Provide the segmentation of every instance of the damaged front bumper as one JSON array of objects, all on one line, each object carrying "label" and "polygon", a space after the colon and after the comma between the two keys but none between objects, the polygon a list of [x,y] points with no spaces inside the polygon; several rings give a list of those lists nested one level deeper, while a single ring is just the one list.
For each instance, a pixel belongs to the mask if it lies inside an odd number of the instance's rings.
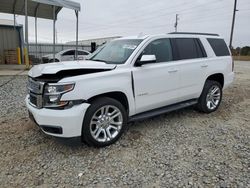
[{"label": "damaged front bumper", "polygon": [[87,110],[90,105],[91,104],[85,103],[75,105],[68,109],[59,110],[53,109],[45,109],[47,108],[38,109],[32,106],[29,102],[29,96],[27,96],[25,100],[26,105],[30,114],[31,119],[41,128],[43,132],[49,135],[66,138],[78,137],[81,136],[82,132],[82,126],[84,117]]}]

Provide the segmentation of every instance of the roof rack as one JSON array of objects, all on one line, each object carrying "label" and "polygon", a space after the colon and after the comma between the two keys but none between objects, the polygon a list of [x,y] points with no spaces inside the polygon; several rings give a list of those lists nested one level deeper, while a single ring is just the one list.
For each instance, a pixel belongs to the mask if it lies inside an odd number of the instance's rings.
[{"label": "roof rack", "polygon": [[218,34],[206,33],[202,33],[188,32],[172,32],[168,34],[184,34],[197,35],[203,35],[216,36],[220,36]]}]

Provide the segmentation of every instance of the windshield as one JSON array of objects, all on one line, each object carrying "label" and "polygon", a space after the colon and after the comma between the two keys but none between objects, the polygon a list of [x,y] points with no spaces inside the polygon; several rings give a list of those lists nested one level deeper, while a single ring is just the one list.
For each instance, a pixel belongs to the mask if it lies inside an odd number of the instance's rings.
[{"label": "windshield", "polygon": [[99,48],[95,53],[90,57],[87,59],[94,61],[102,61],[108,64],[124,64],[133,52],[142,41],[141,39],[130,39],[126,40],[118,40],[112,41]]}]

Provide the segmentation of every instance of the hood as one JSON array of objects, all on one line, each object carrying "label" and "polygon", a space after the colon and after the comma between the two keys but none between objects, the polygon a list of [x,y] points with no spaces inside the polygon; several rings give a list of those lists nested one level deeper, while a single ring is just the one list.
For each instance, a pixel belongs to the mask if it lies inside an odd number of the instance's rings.
[{"label": "hood", "polygon": [[103,62],[99,62],[91,61],[85,60],[87,61],[71,61],[52,63],[36,65],[30,70],[28,75],[33,78],[38,77],[42,75],[51,75],[56,74],[60,72],[66,71],[69,72],[83,70],[88,70],[88,72],[92,72],[89,70],[93,70],[93,72],[97,72],[97,70],[104,70],[102,71],[109,70],[113,69],[117,66],[113,64],[107,64]]}]

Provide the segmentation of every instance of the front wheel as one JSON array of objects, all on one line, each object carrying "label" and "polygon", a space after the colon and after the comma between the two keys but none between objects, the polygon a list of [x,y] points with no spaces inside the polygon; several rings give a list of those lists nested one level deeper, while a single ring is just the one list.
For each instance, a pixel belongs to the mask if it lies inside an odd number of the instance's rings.
[{"label": "front wheel", "polygon": [[127,114],[125,109],[121,103],[111,98],[103,97],[93,101],[91,105],[87,111],[84,119],[82,131],[82,135],[83,141],[85,141],[88,145],[98,147],[103,147],[112,144],[118,140],[124,130],[127,123]]},{"label": "front wheel", "polygon": [[213,112],[217,110],[221,102],[222,98],[222,88],[221,84],[216,81],[208,80],[207,80],[204,87],[201,95],[198,102],[197,106],[198,110],[205,113],[209,113]]}]

